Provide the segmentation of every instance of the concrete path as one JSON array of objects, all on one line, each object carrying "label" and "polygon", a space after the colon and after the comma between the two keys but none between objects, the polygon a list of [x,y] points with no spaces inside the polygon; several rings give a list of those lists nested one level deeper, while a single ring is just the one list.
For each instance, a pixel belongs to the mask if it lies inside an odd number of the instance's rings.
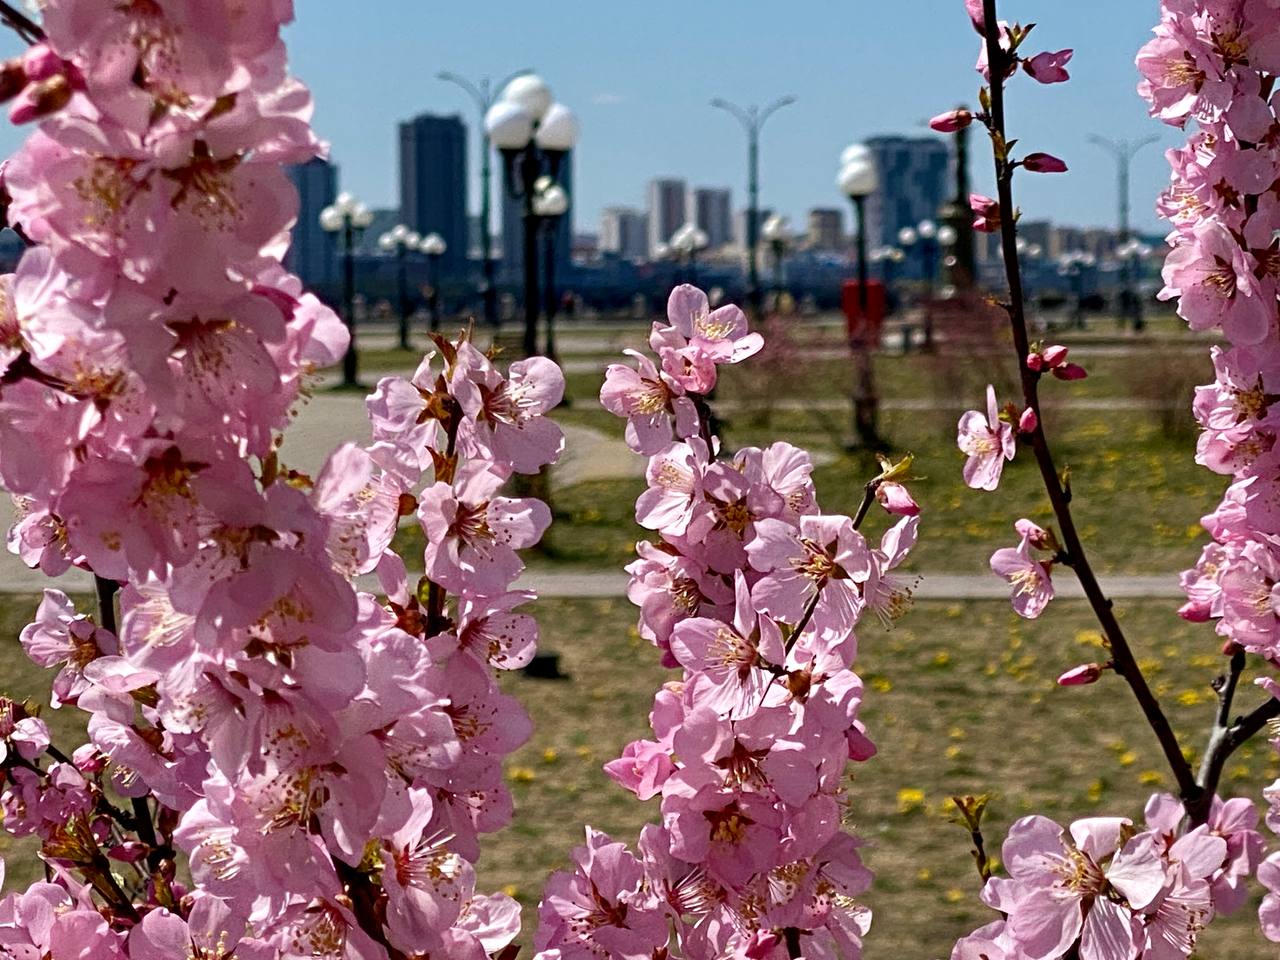
[{"label": "concrete path", "polygon": [[[535,590],[543,598],[609,598],[625,596],[628,577],[624,572],[601,572],[597,570],[532,570],[525,573],[516,583],[518,588]],[[1010,588],[1001,580],[991,575],[942,573],[932,573],[922,572],[914,594],[920,600],[1008,600]],[[6,563],[0,573],[0,593],[34,593],[47,586],[55,586],[67,592],[89,592],[92,588],[92,578],[80,571],[73,571],[55,581],[18,564],[16,570]],[[1100,578],[1103,588],[1111,598],[1150,598],[1171,599],[1183,597],[1175,574],[1155,576],[1113,576]],[[1063,599],[1076,599],[1084,597],[1076,581],[1065,574],[1055,581],[1057,596]],[[360,587],[378,593],[376,578],[362,578]]]}]

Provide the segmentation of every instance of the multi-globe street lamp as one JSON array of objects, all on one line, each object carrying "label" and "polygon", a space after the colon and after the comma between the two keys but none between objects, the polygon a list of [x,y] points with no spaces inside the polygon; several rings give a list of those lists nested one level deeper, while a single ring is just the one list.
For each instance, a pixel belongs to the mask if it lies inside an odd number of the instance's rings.
[{"label": "multi-globe street lamp", "polygon": [[697,284],[697,255],[709,246],[709,237],[706,231],[687,221],[673,233],[667,246],[669,251],[675,254],[677,258],[687,265],[686,282]]},{"label": "multi-globe street lamp", "polygon": [[738,120],[746,133],[748,144],[748,204],[746,230],[746,238],[748,269],[748,301],[758,317],[762,303],[762,293],[759,277],[758,250],[760,229],[759,214],[759,147],[760,131],[767,119],[780,109],[796,101],[796,96],[785,96],[761,108],[754,104],[745,108],[718,97],[710,101],[713,107],[728,112]]},{"label": "multi-globe street lamp", "polygon": [[439,233],[431,232],[420,241],[419,250],[427,257],[428,267],[428,302],[429,328],[433,333],[438,332],[440,325],[440,262],[447,249],[447,243]]},{"label": "multi-globe street lamp", "polygon": [[343,387],[358,387],[358,361],[354,309],[355,282],[354,267],[354,247],[357,236],[372,224],[373,214],[369,208],[355,199],[350,193],[342,191],[331,205],[324,207],[319,216],[319,222],[325,232],[342,236],[343,288],[343,320],[348,329],[349,343],[343,359]]},{"label": "multi-globe street lamp", "polygon": [[853,204],[855,215],[855,243],[860,327],[853,332],[849,340],[857,365],[853,402],[854,433],[859,446],[869,449],[881,449],[884,445],[878,433],[878,404],[871,357],[874,333],[869,315],[867,238],[866,233],[866,199],[879,188],[879,177],[874,158],[869,148],[863,144],[851,144],[841,153],[839,170],[836,181],[839,189]]},{"label": "multi-globe street lamp", "polygon": [[1136,333],[1144,329],[1145,323],[1141,285],[1141,265],[1153,250],[1149,245],[1136,238],[1130,238],[1118,247],[1115,254],[1120,258],[1122,287],[1121,294],[1122,305],[1121,322],[1128,321]]},{"label": "multi-globe street lamp", "polygon": [[772,214],[762,225],[762,236],[772,251],[775,295],[780,298],[785,289],[784,256],[793,237],[788,217],[780,214]]},{"label": "multi-globe street lamp", "polygon": [[491,145],[484,119],[494,103],[498,91],[503,90],[513,79],[532,73],[529,68],[512,73],[495,87],[487,76],[475,83],[453,72],[443,71],[437,75],[439,80],[452,83],[464,90],[475,101],[481,116],[481,195],[480,234],[482,266],[482,284],[481,291],[485,323],[495,327],[500,323],[495,275],[495,263],[492,253],[491,203]]},{"label": "multi-globe street lamp", "polygon": [[878,265],[882,282],[884,284],[887,297],[892,291],[896,274],[896,268],[905,261],[905,252],[897,246],[887,245],[872,250],[869,255],[870,261]]},{"label": "multi-globe street lamp", "polygon": [[486,113],[485,126],[490,142],[503,154],[505,187],[512,198],[523,201],[523,255],[525,328],[523,338],[524,356],[537,354],[538,288],[538,217],[534,207],[539,179],[548,176],[553,184],[557,180],[563,159],[577,142],[578,124],[572,112],[562,104],[554,103],[548,85],[534,73],[513,78]]},{"label": "multi-globe street lamp", "polygon": [[926,349],[932,349],[934,342],[934,324],[933,305],[940,250],[955,243],[957,236],[955,228],[947,224],[940,227],[931,219],[925,218],[914,227],[905,226],[898,232],[898,242],[906,254],[918,248],[920,260],[923,285],[924,343]]},{"label": "multi-globe street lamp", "polygon": [[1085,276],[1087,271],[1096,265],[1096,259],[1093,254],[1081,251],[1069,251],[1058,258],[1058,274],[1070,281],[1073,300],[1072,320],[1075,327],[1079,329],[1085,329],[1084,309],[1085,289]]},{"label": "multi-globe street lamp", "polygon": [[410,318],[412,310],[408,294],[407,273],[407,257],[409,253],[418,250],[421,239],[420,235],[403,224],[399,224],[380,236],[378,242],[379,250],[395,255],[397,270],[398,323],[398,345],[401,350],[410,350],[409,333]]},{"label": "multi-globe street lamp", "polygon": [[555,272],[556,261],[555,240],[560,220],[569,209],[570,199],[564,188],[549,177],[543,176],[535,186],[533,209],[541,227],[543,239],[543,261],[544,273],[543,284],[545,323],[545,355],[558,363],[555,335],[555,320],[558,309],[558,295]]}]

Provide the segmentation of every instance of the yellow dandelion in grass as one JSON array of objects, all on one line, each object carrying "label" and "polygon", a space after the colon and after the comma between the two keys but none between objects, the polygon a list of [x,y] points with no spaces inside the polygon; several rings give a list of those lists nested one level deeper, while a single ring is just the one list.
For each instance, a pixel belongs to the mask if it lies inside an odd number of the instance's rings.
[{"label": "yellow dandelion in grass", "polygon": [[1188,539],[1195,539],[1204,534],[1205,532],[1203,527],[1199,523],[1189,525],[1186,529],[1185,534]]},{"label": "yellow dandelion in grass", "polygon": [[542,752],[542,761],[547,764],[553,764],[559,761],[559,752],[553,748],[549,747]]},{"label": "yellow dandelion in grass", "polygon": [[1163,777],[1160,772],[1153,770],[1147,770],[1139,773],[1138,778],[1139,782],[1145,786],[1154,786],[1163,783]]},{"label": "yellow dandelion in grass", "polygon": [[1205,654],[1198,654],[1189,658],[1189,664],[1193,667],[1199,669],[1212,669],[1216,667],[1220,664],[1222,657]]},{"label": "yellow dandelion in grass", "polygon": [[962,604],[954,603],[949,605],[945,609],[945,614],[947,618],[952,619],[960,618],[964,612],[964,607]]},{"label": "yellow dandelion in grass", "polygon": [[1241,764],[1231,768],[1228,774],[1230,780],[1235,781],[1241,781],[1250,779],[1251,771],[1247,765]]},{"label": "yellow dandelion in grass", "polygon": [[966,739],[966,731],[962,728],[953,725],[948,732],[948,737],[952,739]]},{"label": "yellow dandelion in grass", "polygon": [[526,767],[513,767],[508,774],[508,778],[514,783],[520,783],[525,784],[534,782],[537,778],[535,771]]},{"label": "yellow dandelion in grass", "polygon": [[1078,645],[1085,646],[1101,647],[1104,645],[1102,636],[1097,630],[1080,630],[1075,633],[1075,641]]},{"label": "yellow dandelion in grass", "polygon": [[1130,766],[1134,764],[1138,758],[1136,753],[1130,749],[1119,754],[1116,761],[1122,766]]},{"label": "yellow dandelion in grass", "polygon": [[962,749],[959,745],[953,744],[946,748],[945,755],[949,760],[956,760],[962,756]]},{"label": "yellow dandelion in grass", "polygon": [[593,754],[591,748],[584,745],[585,746],[579,746],[575,748],[575,755],[583,759],[590,759]]},{"label": "yellow dandelion in grass", "polygon": [[892,690],[892,682],[886,677],[877,676],[870,681],[872,688],[877,692],[882,693],[886,693]]},{"label": "yellow dandelion in grass", "polygon": [[518,887],[513,884],[507,884],[502,888],[502,892],[507,896],[513,898],[517,898],[520,892]]},{"label": "yellow dandelion in grass", "polygon": [[922,883],[928,883],[932,878],[932,872],[927,868],[922,868],[917,871],[917,880]]},{"label": "yellow dandelion in grass", "polygon": [[1178,694],[1177,700],[1180,705],[1187,706],[1195,706],[1203,702],[1207,699],[1206,695],[1195,689],[1187,689]]},{"label": "yellow dandelion in grass", "polygon": [[945,650],[941,650],[936,653],[933,658],[933,665],[936,667],[944,667],[950,664],[951,658],[949,651]]},{"label": "yellow dandelion in grass", "polygon": [[899,813],[904,815],[920,811],[924,808],[926,796],[925,791],[915,788],[903,788],[898,791],[897,797]]},{"label": "yellow dandelion in grass", "polygon": [[1143,658],[1138,661],[1138,666],[1143,673],[1148,675],[1159,672],[1163,669],[1163,663],[1157,658],[1149,658]]},{"label": "yellow dandelion in grass", "polygon": [[1181,659],[1182,653],[1181,648],[1176,645],[1169,644],[1162,648],[1162,655],[1167,659]]},{"label": "yellow dandelion in grass", "polygon": [[1088,786],[1086,790],[1086,797],[1090,803],[1096,804],[1102,799],[1105,789],[1105,783],[1100,779],[1094,779]]},{"label": "yellow dandelion in grass", "polygon": [[946,890],[944,894],[944,899],[949,903],[953,904],[961,902],[965,897],[965,892],[955,886]]},{"label": "yellow dandelion in grass", "polygon": [[995,676],[999,671],[998,665],[994,663],[988,663],[984,669],[984,674],[989,677]]}]

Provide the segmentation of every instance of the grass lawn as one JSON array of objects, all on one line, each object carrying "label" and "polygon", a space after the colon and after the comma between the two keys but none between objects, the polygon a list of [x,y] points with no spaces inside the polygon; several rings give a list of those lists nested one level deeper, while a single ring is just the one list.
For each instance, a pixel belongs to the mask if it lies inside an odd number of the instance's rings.
[{"label": "grass lawn", "polygon": [[[1034,810],[1064,822],[1085,815],[1139,816],[1147,794],[1169,783],[1154,740],[1118,677],[1084,689],[1057,689],[1051,679],[1064,667],[1100,656],[1097,631],[1083,603],[1057,602],[1039,622],[1020,621],[1003,602],[922,603],[890,633],[869,622],[862,629],[859,669],[869,688],[863,717],[880,752],[871,762],[851,768],[849,822],[869,841],[865,856],[878,878],[867,900],[877,914],[866,954],[869,960],[945,957],[953,940],[992,916],[976,899],[978,884],[964,831],[948,822],[945,801],[950,794],[992,792],[987,835],[995,853],[1009,822]],[[658,667],[656,653],[633,629],[635,610],[620,598],[585,601],[544,600],[536,604],[545,648],[558,652],[571,679],[549,682],[508,675],[504,686],[525,704],[536,722],[535,736],[508,763],[507,776],[516,800],[516,822],[488,840],[479,870],[483,888],[508,890],[526,906],[526,943],[532,934],[536,904],[546,872],[564,865],[586,822],[632,842],[642,824],[657,815],[657,801],[640,804],[606,778],[599,768],[632,739],[645,735],[652,694],[671,674]],[[1208,681],[1221,665],[1211,630],[1176,619],[1170,602],[1121,603],[1121,616],[1153,684],[1164,700],[1185,748],[1195,756],[1213,713]],[[29,616],[37,598],[14,596],[0,606],[0,643],[6,644],[3,688],[13,696],[47,696],[47,678],[29,665],[16,646],[16,632]],[[1211,927],[1199,955],[1215,960],[1243,960],[1261,955],[1251,906]],[[1264,740],[1245,747],[1228,767],[1224,789],[1256,798],[1278,769]],[[34,876],[28,845],[5,840],[11,889]],[[76,714],[47,713],[62,744],[72,743]],[[1244,683],[1241,696],[1248,703],[1257,695]]]}]

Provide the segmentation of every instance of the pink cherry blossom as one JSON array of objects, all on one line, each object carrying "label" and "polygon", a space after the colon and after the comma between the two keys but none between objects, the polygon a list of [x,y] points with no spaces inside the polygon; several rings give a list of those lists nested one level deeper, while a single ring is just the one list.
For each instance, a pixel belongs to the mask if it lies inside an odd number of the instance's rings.
[{"label": "pink cherry blossom", "polygon": [[995,490],[998,485],[1004,461],[1013,459],[1016,451],[1016,437],[1011,425],[1001,420],[993,386],[987,387],[987,412],[985,419],[979,411],[967,411],[959,421],[958,443],[960,450],[968,457],[964,469],[964,478],[967,485],[974,489]]}]

